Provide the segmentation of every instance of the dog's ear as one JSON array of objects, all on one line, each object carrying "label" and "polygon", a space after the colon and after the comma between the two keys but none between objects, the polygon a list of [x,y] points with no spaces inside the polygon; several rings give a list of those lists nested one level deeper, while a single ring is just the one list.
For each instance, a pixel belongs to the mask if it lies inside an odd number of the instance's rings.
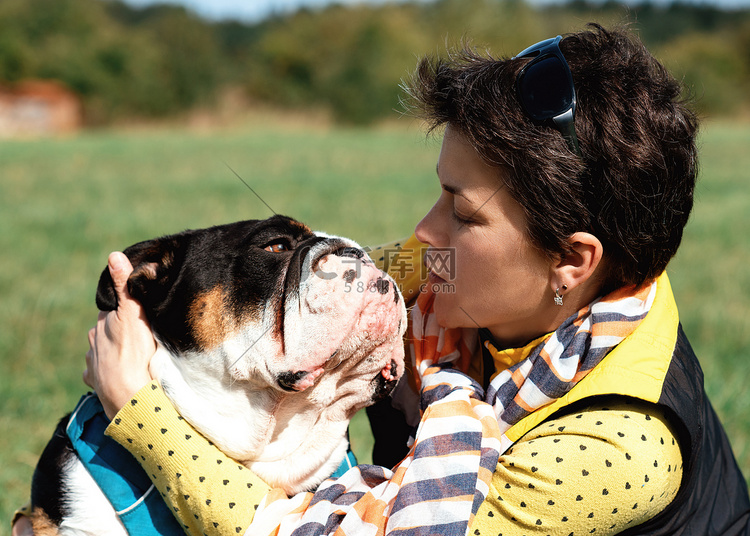
[{"label": "dog's ear", "polygon": [[[177,257],[180,257],[181,243],[177,236],[172,236],[141,242],[127,248],[123,252],[129,259],[134,269],[128,279],[128,289],[132,297],[139,301],[147,310],[152,309],[159,304],[166,298],[179,270]],[[96,294],[96,304],[100,311],[111,311],[117,308],[118,302],[113,281],[107,267],[100,276]]]}]

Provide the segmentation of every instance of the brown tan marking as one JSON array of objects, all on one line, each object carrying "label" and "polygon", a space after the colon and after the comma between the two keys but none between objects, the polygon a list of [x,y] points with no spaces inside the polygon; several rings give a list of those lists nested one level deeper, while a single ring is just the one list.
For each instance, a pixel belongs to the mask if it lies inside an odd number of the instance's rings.
[{"label": "brown tan marking", "polygon": [[29,517],[33,528],[33,532],[34,536],[58,536],[59,532],[57,528],[42,509],[36,506]]},{"label": "brown tan marking", "polygon": [[198,295],[191,305],[188,314],[188,320],[193,336],[198,344],[204,349],[209,350],[224,342],[237,327],[239,323],[239,319],[233,317],[231,313],[227,308],[222,287],[217,287],[202,294]]},{"label": "brown tan marking", "polygon": [[165,268],[169,268],[172,264],[174,261],[174,252],[170,250],[170,251],[165,252],[162,259],[162,267]]},{"label": "brown tan marking", "polygon": [[297,229],[301,230],[304,233],[312,233],[312,230],[306,225],[302,223],[295,220],[289,222],[290,226]]},{"label": "brown tan marking", "polygon": [[137,277],[142,276],[150,280],[155,280],[157,277],[157,272],[159,265],[153,261],[148,263],[143,263],[135,267],[132,273],[128,279],[132,279]]}]

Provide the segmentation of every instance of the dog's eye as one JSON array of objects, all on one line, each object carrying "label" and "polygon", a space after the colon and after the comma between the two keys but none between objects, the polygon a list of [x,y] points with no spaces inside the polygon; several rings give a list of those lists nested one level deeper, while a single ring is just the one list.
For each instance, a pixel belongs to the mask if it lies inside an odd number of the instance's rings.
[{"label": "dog's eye", "polygon": [[264,250],[275,253],[277,253],[289,251],[289,246],[288,242],[284,241],[278,241],[265,245]]}]

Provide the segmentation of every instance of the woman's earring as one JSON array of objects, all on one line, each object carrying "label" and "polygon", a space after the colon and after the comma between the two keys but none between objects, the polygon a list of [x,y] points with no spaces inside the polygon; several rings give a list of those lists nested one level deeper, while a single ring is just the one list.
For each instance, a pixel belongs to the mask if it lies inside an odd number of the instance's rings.
[{"label": "woman's earring", "polygon": [[[555,305],[560,306],[564,305],[563,304],[563,297],[560,293],[560,288],[557,288],[555,291],[554,301]],[[567,285],[563,285],[562,288],[563,291],[567,290]]]}]

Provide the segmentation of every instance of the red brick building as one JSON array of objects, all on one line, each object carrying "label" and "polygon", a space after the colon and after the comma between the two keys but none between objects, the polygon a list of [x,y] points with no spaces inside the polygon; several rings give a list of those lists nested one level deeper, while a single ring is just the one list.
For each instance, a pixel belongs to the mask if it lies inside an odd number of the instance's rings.
[{"label": "red brick building", "polygon": [[61,83],[54,81],[29,80],[12,85],[0,85],[0,138],[50,136],[73,133],[79,129],[82,123],[81,103],[78,97]]}]

